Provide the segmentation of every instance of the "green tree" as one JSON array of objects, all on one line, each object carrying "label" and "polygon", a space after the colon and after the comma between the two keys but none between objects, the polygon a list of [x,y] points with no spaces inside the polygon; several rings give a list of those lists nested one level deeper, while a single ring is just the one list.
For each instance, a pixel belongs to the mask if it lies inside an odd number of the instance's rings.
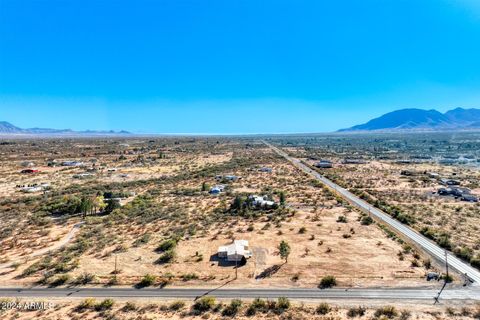
[{"label": "green tree", "polygon": [[281,191],[279,195],[280,199],[280,203],[281,205],[285,205],[286,201],[286,197],[284,192],[282,190],[282,193]]},{"label": "green tree", "polygon": [[94,210],[96,213],[98,209],[99,212],[103,212],[107,205],[104,200],[105,200],[103,195],[99,195],[93,200],[93,204]]},{"label": "green tree", "polygon": [[112,213],[115,209],[117,209],[121,207],[119,202],[118,200],[110,199],[110,200],[105,208],[105,212],[108,214]]},{"label": "green tree", "polygon": [[289,244],[286,241],[282,240],[279,246],[280,256],[284,259],[286,264],[288,262],[288,258],[291,252],[291,248]]},{"label": "green tree", "polygon": [[92,210],[93,206],[93,201],[89,198],[84,197],[84,198],[81,199],[80,208],[80,210],[83,215],[83,217],[87,217],[85,216]]}]

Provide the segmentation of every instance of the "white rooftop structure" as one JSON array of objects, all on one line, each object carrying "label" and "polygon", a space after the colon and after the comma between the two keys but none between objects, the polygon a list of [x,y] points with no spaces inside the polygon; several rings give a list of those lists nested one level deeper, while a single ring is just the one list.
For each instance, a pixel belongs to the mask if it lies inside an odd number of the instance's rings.
[{"label": "white rooftop structure", "polygon": [[268,199],[267,196],[264,196],[252,195],[248,197],[252,200],[252,205],[256,206],[265,207],[272,207],[275,203],[274,201],[266,200]]},{"label": "white rooftop structure", "polygon": [[227,246],[220,246],[218,249],[218,258],[225,258],[229,261],[240,261],[244,258],[249,258],[252,256],[252,252],[249,249],[249,242],[246,240],[235,240],[233,243]]},{"label": "white rooftop structure", "polygon": [[33,193],[38,192],[43,190],[43,187],[39,186],[34,186],[32,187],[25,187],[21,188],[21,192],[22,191],[26,193]]}]

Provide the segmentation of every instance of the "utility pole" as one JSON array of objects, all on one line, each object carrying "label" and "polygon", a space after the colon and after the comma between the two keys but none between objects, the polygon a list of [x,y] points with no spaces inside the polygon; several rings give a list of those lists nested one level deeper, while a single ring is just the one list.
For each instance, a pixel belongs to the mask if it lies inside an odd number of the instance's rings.
[{"label": "utility pole", "polygon": [[238,260],[237,251],[235,248],[235,280],[238,279]]},{"label": "utility pole", "polygon": [[439,299],[449,280],[449,276],[448,261],[448,253],[446,249],[445,250],[445,256],[446,270],[446,274],[444,283],[442,287],[437,296],[437,297],[434,298],[434,304],[437,304],[439,301]]}]

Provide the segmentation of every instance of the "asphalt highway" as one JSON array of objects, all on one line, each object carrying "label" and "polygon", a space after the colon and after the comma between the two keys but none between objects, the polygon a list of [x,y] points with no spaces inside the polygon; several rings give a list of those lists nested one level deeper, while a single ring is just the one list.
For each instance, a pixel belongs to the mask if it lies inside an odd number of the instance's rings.
[{"label": "asphalt highway", "polygon": [[408,239],[413,243],[428,253],[437,260],[443,263],[448,260],[448,266],[465,276],[477,286],[480,285],[480,272],[467,263],[462,261],[449,252],[446,251],[435,243],[402,223],[394,219],[384,212],[374,207],[365,201],[316,172],[296,158],[290,156],[278,148],[264,141],[263,142],[278,154],[286,159],[299,169],[314,177],[321,182],[339,194],[352,204],[359,208],[369,212],[373,216],[387,225],[399,234]]},{"label": "asphalt highway", "polygon": [[[434,300],[439,291],[434,289],[363,289],[304,289],[290,288],[260,289],[244,288],[222,289],[189,289],[185,288],[177,289],[173,288],[163,289],[106,288],[0,288],[0,297],[31,298],[84,298],[88,297],[99,298],[153,298],[176,299],[193,299],[208,295],[221,299],[231,299],[236,298],[251,299],[256,298],[275,299],[279,297],[286,297],[293,300],[346,299],[352,300],[357,299],[386,300]],[[447,289],[442,292],[441,300],[480,300],[480,291],[472,288],[462,288],[458,289]]]}]

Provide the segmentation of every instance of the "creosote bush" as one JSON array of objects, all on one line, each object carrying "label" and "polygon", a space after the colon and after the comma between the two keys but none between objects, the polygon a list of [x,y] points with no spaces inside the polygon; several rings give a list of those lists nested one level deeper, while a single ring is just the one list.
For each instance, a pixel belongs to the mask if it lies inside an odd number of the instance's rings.
[{"label": "creosote bush", "polygon": [[323,289],[328,288],[329,288],[333,287],[337,285],[337,282],[335,277],[330,275],[327,275],[321,279],[319,287]]},{"label": "creosote bush", "polygon": [[316,309],[316,313],[321,315],[325,315],[331,312],[332,309],[328,303],[320,303],[317,307]]},{"label": "creosote bush", "polygon": [[224,316],[234,317],[238,312],[242,304],[242,301],[238,299],[233,299],[230,304],[225,307],[222,313],[223,317]]},{"label": "creosote bush", "polygon": [[200,314],[208,311],[212,309],[215,305],[215,297],[206,296],[199,299],[193,304],[192,309],[195,314]]}]

